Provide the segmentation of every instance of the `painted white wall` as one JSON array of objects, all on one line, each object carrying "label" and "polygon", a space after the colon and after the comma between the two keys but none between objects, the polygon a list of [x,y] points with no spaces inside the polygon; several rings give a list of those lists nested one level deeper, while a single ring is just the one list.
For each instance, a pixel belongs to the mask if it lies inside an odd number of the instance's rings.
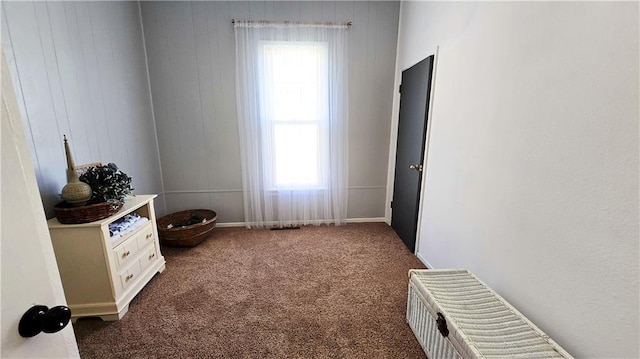
[{"label": "painted white wall", "polygon": [[[69,139],[76,164],[95,162],[114,162],[133,179],[134,193],[162,193],[158,150],[154,126],[139,10],[137,2],[12,2],[2,1],[2,45],[11,73],[28,139],[39,187],[47,217],[54,217],[53,206],[61,200],[58,195],[66,182],[66,163],[62,138],[65,133]],[[159,214],[164,212],[163,199],[157,201]]]},{"label": "painted white wall", "polygon": [[322,1],[214,2],[142,2],[142,14],[165,189],[168,212],[197,207],[211,208],[219,212],[218,222],[244,222],[235,94],[235,47],[231,19],[312,21],[353,21],[350,31],[350,102],[351,106],[349,130],[349,218],[382,218],[385,214],[387,165],[397,32],[399,3],[374,1]]},{"label": "painted white wall", "polygon": [[576,357],[607,358],[638,358],[639,354],[639,201],[639,45],[639,3],[586,2],[482,3],[402,2],[398,50],[398,69],[403,70],[441,47],[437,67],[429,148],[418,255],[435,268],[462,267],[471,269]]}]

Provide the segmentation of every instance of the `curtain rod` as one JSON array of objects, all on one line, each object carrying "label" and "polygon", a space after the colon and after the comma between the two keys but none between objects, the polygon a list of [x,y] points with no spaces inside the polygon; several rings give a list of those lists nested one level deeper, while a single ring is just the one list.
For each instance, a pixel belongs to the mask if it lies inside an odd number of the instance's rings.
[{"label": "curtain rod", "polygon": [[[296,21],[281,21],[259,20],[247,20],[246,22],[252,23],[263,24],[283,24],[287,25],[291,24],[300,25],[345,25],[349,27],[353,26],[351,21],[344,23],[324,22],[312,22],[308,23]],[[233,25],[239,20],[233,19],[231,21]]]}]

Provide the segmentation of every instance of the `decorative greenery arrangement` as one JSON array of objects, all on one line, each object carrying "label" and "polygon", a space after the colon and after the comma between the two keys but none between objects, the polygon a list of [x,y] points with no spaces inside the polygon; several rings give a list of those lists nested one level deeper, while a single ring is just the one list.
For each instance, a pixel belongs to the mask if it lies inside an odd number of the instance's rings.
[{"label": "decorative greenery arrangement", "polygon": [[88,204],[92,204],[117,200],[124,202],[126,198],[134,189],[131,185],[132,178],[118,169],[117,165],[113,163],[105,165],[97,166],[88,168],[80,177],[80,181],[87,183],[92,188],[92,197]]}]

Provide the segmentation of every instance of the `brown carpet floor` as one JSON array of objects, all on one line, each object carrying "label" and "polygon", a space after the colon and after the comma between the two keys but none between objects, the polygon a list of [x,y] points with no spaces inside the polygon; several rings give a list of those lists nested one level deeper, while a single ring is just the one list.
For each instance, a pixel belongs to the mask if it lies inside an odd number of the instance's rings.
[{"label": "brown carpet floor", "polygon": [[382,222],[339,226],[310,226],[295,230],[274,231],[238,228],[216,228],[213,235],[199,246],[187,249],[162,247],[162,252],[167,262],[165,271],[155,277],[131,303],[129,311],[119,322],[106,322],[94,318],[80,319],[74,325],[81,356],[85,358],[426,358],[405,320],[407,285],[407,271],[411,268],[424,268],[421,262],[409,252],[390,227]]}]

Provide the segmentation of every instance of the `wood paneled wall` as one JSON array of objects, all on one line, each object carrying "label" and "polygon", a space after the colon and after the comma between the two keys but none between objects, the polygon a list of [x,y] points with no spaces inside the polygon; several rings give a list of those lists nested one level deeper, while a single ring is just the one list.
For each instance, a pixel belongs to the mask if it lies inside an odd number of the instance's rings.
[{"label": "wood paneled wall", "polygon": [[348,218],[384,218],[390,123],[392,104],[399,2],[343,1],[297,2],[277,1],[213,2],[141,2],[142,17],[168,212],[197,207],[211,208],[219,212],[219,222],[243,222],[242,186],[235,98],[235,49],[232,19],[322,21],[353,21],[350,31],[350,92],[349,199]]},{"label": "wood paneled wall", "polygon": [[[66,182],[63,133],[69,138],[76,164],[99,161],[104,163],[113,162],[133,178],[135,193],[162,193],[159,159],[152,110],[138,2],[71,2],[2,2],[2,48],[10,68],[34,163],[39,187],[47,216],[53,217],[53,205],[61,200],[58,195]],[[160,213],[165,212],[161,197],[157,204]]]}]

